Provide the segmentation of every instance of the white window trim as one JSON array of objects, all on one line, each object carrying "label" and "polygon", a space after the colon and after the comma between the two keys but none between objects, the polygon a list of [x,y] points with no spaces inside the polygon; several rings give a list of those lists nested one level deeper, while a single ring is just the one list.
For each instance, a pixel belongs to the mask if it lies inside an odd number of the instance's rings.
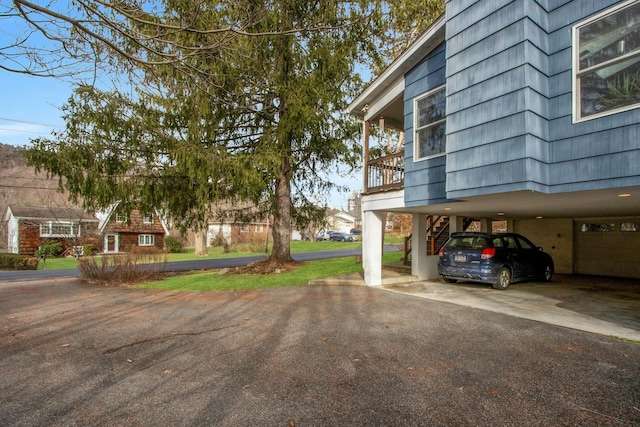
[{"label": "white window trim", "polygon": [[[616,5],[582,21],[572,27],[572,71],[572,123],[579,123],[635,109],[640,107],[640,103],[597,113],[584,117],[580,116],[581,104],[581,95],[578,74],[587,74],[593,70],[593,67],[581,72],[579,69],[579,29],[584,26],[590,24],[631,5],[639,1],[637,0],[628,0],[626,2]],[[633,53],[598,65],[598,68],[604,67],[608,64],[622,62],[631,57],[640,55],[640,53]]]},{"label": "white window trim", "polygon": [[241,224],[240,227],[240,232],[242,233],[246,233],[250,232],[250,224]]},{"label": "white window trim", "polygon": [[[104,239],[104,253],[119,253],[119,234],[115,234],[109,233],[111,234],[105,234]],[[108,239],[110,236],[114,238],[114,250],[109,252],[108,247]]]},{"label": "white window trim", "polygon": [[127,218],[126,214],[116,213],[116,217],[115,218],[117,223],[122,223],[126,222]]},{"label": "white window trim", "polygon": [[[419,150],[417,138],[418,128],[418,122],[417,105],[419,101],[430,96],[439,91],[445,89],[446,85],[441,85],[425,93],[418,97],[415,97],[413,101],[413,154],[414,162],[422,161],[444,156],[446,155],[446,148],[444,153],[433,154],[428,156],[419,157]],[[440,123],[446,122],[447,114],[445,109],[445,118],[436,122],[431,123],[427,126],[420,127],[420,130],[430,126],[434,126]]]},{"label": "white window trim", "polygon": [[143,215],[143,223],[146,224],[153,224],[153,214],[151,213],[147,213]]},{"label": "white window trim", "polygon": [[[39,233],[40,237],[61,238],[75,238],[81,236],[80,229],[80,224],[76,222],[70,221],[47,221],[40,224],[39,229]],[[71,226],[71,233],[52,233],[52,229],[53,225],[66,226]],[[43,226],[46,226],[48,228],[48,232],[43,233]],[[76,229],[76,233],[73,232],[74,226]]]},{"label": "white window trim", "polygon": [[155,235],[151,234],[142,234],[138,235],[138,246],[155,246]]}]

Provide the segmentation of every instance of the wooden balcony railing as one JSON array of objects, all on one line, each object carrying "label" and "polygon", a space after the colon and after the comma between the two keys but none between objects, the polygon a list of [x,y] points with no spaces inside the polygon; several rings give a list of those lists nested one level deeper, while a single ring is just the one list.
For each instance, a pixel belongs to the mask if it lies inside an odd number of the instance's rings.
[{"label": "wooden balcony railing", "polygon": [[393,189],[402,189],[404,185],[404,152],[401,152],[368,161],[366,166],[367,170],[366,185],[365,192],[368,193]]}]

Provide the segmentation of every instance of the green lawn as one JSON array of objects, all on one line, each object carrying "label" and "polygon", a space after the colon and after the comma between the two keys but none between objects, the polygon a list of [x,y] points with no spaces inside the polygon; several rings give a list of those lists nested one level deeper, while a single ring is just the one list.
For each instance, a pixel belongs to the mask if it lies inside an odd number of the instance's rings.
[{"label": "green lawn", "polygon": [[[226,274],[222,275],[216,270],[205,272],[189,273],[173,276],[160,281],[146,283],[136,286],[139,288],[164,290],[197,291],[262,289],[267,288],[306,285],[309,280],[358,272],[362,271],[362,264],[356,263],[353,256],[303,262],[295,271],[267,275],[253,274]],[[389,263],[400,262],[403,252],[384,253],[383,263]]]},{"label": "green lawn", "polygon": [[[264,249],[249,245],[233,245],[229,253],[224,253],[221,247],[208,248],[208,255],[204,257],[196,256],[194,248],[186,248],[182,253],[174,254],[169,254],[169,262],[199,259],[208,259],[231,258],[248,256],[265,255],[269,254]],[[335,250],[356,249],[361,247],[361,242],[329,242],[325,241],[319,242],[297,241],[291,241],[291,253],[297,253],[314,252]],[[269,244],[269,252],[273,245]]]},{"label": "green lawn", "polygon": [[[260,255],[267,254],[263,248],[258,248],[254,245],[234,245],[229,253],[224,253],[221,247],[209,248],[207,256],[203,257],[195,256],[194,248],[187,248],[181,253],[173,254],[169,254],[168,259],[169,262],[199,259],[208,259],[229,258]],[[361,247],[361,241],[351,242],[336,242],[322,241],[318,242],[300,241],[291,241],[291,253],[299,253],[338,250],[356,249]],[[39,270],[45,269],[50,270],[68,269],[77,268],[77,260],[73,258],[48,258],[45,265],[41,259],[38,266]],[[404,237],[387,234],[385,237],[385,244],[396,244],[404,242]]]},{"label": "green lawn", "polygon": [[44,269],[49,270],[72,269],[78,267],[78,263],[76,259],[72,257],[68,258],[47,258],[46,261],[40,260],[38,264],[38,270],[42,270]]}]

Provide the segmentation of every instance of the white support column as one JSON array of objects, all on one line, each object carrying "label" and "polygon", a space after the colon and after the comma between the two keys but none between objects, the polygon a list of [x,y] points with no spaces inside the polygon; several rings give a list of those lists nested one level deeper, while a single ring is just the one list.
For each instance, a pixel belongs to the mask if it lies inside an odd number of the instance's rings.
[{"label": "white support column", "polygon": [[449,230],[450,234],[456,232],[464,232],[463,221],[464,218],[460,216],[449,216]]},{"label": "white support column", "polygon": [[427,214],[414,214],[412,218],[412,274],[420,280],[431,280],[439,278],[438,268],[437,266],[439,258],[437,254],[433,255],[427,256],[427,249],[428,243],[426,239]]},{"label": "white support column", "polygon": [[509,219],[508,221],[507,219],[507,231],[510,232],[514,232],[515,228],[515,222],[513,219]]},{"label": "white support column", "polygon": [[363,221],[362,246],[363,260],[364,278],[366,286],[378,286],[382,285],[382,260],[383,238],[383,213],[374,211],[365,211],[363,214]]},{"label": "white support column", "polygon": [[412,275],[416,276],[421,280],[425,280],[429,278],[427,273],[426,264],[427,245],[426,236],[426,222],[427,215],[422,213],[414,213],[412,216],[412,227],[411,250],[411,269]]}]

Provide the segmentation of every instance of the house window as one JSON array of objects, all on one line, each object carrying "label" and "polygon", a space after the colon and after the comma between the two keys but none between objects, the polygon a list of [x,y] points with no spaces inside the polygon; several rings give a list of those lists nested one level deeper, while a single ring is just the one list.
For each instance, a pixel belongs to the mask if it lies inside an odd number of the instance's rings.
[{"label": "house window", "polygon": [[619,229],[623,232],[635,232],[640,231],[640,223],[636,222],[622,222],[621,225],[621,229]]},{"label": "house window", "polygon": [[627,1],[573,27],[574,121],[590,119],[631,109],[640,106],[640,0]]},{"label": "house window", "polygon": [[240,232],[248,232],[250,231],[249,226],[248,224],[242,224],[240,227]]},{"label": "house window", "polygon": [[583,223],[581,226],[581,232],[610,232],[614,231],[615,227],[615,223]]},{"label": "house window", "polygon": [[146,224],[152,224],[153,222],[153,215],[150,213],[145,213],[143,217],[143,222]]},{"label": "house window", "polygon": [[48,221],[50,222],[40,223],[40,237],[53,237],[64,238],[77,237],[80,235],[79,228],[79,224],[71,222],[64,222]]},{"label": "house window", "polygon": [[256,224],[255,227],[255,232],[258,233],[264,233],[264,224]]},{"label": "house window", "polygon": [[155,236],[150,234],[142,234],[138,236],[139,243],[138,241],[138,246],[154,246],[155,242]]},{"label": "house window", "polygon": [[445,144],[446,122],[446,98],[445,87],[443,86],[430,92],[423,97],[416,99],[414,107],[415,133],[415,159],[427,158],[445,153],[446,148]]},{"label": "house window", "polygon": [[121,223],[123,223],[127,221],[127,218],[125,214],[121,213],[116,213],[116,222]]}]

